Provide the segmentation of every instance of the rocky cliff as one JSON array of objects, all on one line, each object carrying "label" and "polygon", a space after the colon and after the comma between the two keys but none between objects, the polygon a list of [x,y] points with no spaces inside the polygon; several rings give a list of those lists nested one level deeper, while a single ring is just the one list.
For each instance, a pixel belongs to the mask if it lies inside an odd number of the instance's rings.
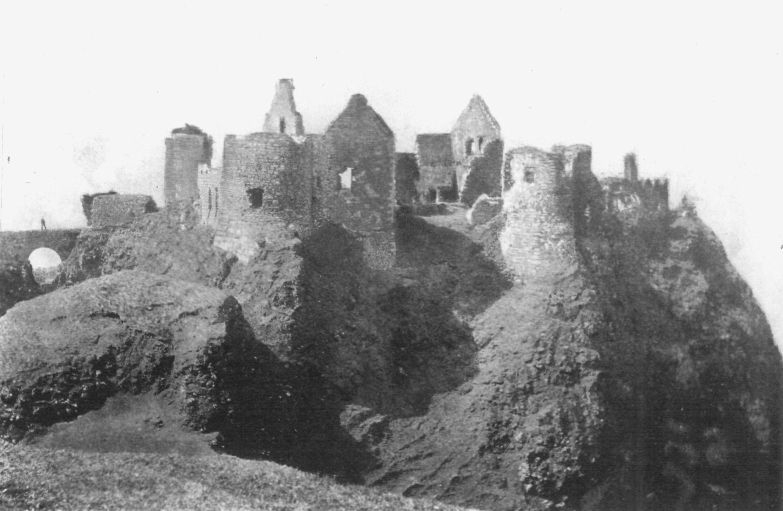
[{"label": "rocky cliff", "polygon": [[[137,268],[222,289],[235,297],[254,343],[268,351],[263,364],[276,378],[255,381],[238,399],[231,419],[221,430],[225,449],[244,456],[272,458],[411,496],[423,496],[486,509],[773,509],[780,502],[780,436],[781,358],[764,317],[747,286],[733,269],[716,237],[692,212],[684,211],[608,215],[572,239],[567,259],[542,258],[536,262],[543,270],[518,278],[504,260],[500,238],[514,229],[515,216],[504,212],[481,226],[468,226],[462,207],[424,218],[402,213],[397,217],[397,268],[378,272],[363,265],[359,241],[338,226],[327,226],[304,241],[292,238],[260,244],[259,254],[246,264],[209,245],[209,230],[170,225],[149,215],[145,222],[112,231],[83,233],[65,268],[73,281],[95,282],[92,277]],[[289,407],[270,404],[270,388],[293,394]],[[262,408],[267,426],[258,428]]]}]

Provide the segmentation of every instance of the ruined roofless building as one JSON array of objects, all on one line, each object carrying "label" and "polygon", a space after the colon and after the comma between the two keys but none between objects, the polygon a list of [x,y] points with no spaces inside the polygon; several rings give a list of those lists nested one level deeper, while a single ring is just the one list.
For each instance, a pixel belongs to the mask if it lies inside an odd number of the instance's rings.
[{"label": "ruined roofless building", "polygon": [[[327,222],[338,223],[354,233],[362,241],[366,261],[373,268],[388,268],[393,265],[396,252],[394,219],[395,195],[395,134],[361,94],[353,95],[345,108],[321,135],[304,133],[301,115],[295,110],[292,80],[279,80],[263,131],[240,136],[230,135],[225,136],[222,168],[210,168],[196,148],[197,135],[190,134],[182,142],[176,134],[167,140],[167,169],[185,170],[197,185],[202,222],[215,225],[215,245],[235,254],[245,263],[258,253],[260,241],[278,236],[306,237],[315,229]],[[174,158],[171,149],[188,148],[178,154],[188,154],[190,158]],[[172,194],[180,197],[182,188],[172,187]]]},{"label": "ruined roofless building", "polygon": [[426,202],[459,200],[469,206],[482,194],[498,198],[502,191],[503,142],[499,124],[490,111],[484,100],[478,95],[474,95],[460,115],[450,133],[430,134],[417,135],[416,148],[420,176],[418,186],[421,199]]}]

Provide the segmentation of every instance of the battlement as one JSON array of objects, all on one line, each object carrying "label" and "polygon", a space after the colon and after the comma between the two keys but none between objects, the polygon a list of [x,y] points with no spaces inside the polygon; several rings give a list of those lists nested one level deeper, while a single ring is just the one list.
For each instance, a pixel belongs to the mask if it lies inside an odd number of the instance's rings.
[{"label": "battlement", "polygon": [[601,181],[606,209],[613,213],[618,213],[638,209],[652,212],[669,211],[669,181],[665,178],[639,180],[638,167],[635,154],[629,153],[624,156],[624,178],[606,178]]}]

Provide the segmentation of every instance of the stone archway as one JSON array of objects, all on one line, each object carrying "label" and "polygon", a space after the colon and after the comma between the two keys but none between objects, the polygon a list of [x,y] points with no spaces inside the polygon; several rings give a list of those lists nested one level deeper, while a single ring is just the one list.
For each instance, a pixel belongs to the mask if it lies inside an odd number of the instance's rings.
[{"label": "stone archway", "polygon": [[39,247],[32,251],[27,259],[32,268],[33,277],[37,284],[42,285],[47,285],[52,283],[57,277],[62,268],[62,260],[59,254],[53,249],[46,247]]}]

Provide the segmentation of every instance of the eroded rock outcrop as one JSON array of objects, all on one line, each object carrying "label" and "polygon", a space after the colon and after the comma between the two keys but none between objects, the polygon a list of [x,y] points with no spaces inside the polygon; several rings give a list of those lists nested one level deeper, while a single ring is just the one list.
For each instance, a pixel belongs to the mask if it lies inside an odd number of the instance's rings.
[{"label": "eroded rock outcrop", "polygon": [[4,438],[17,438],[37,428],[70,419],[100,406],[107,397],[119,392],[138,394],[147,392],[164,393],[181,414],[184,423],[196,430],[213,429],[226,418],[235,386],[261,365],[251,331],[247,327],[237,301],[218,290],[138,271],[126,271],[95,279],[17,304],[0,321],[0,424]]},{"label": "eroded rock outcrop", "polygon": [[552,261],[552,271],[531,273],[488,305],[465,316],[477,346],[475,375],[452,389],[434,396],[425,413],[404,417],[351,408],[343,417],[344,424],[375,458],[376,463],[365,470],[367,482],[411,496],[425,496],[488,509],[732,509],[770,509],[780,500],[780,411],[783,365],[767,324],[748,287],[731,267],[717,239],[696,217],[678,212],[636,215],[634,222],[607,218],[601,228],[578,239],[576,265]]}]

